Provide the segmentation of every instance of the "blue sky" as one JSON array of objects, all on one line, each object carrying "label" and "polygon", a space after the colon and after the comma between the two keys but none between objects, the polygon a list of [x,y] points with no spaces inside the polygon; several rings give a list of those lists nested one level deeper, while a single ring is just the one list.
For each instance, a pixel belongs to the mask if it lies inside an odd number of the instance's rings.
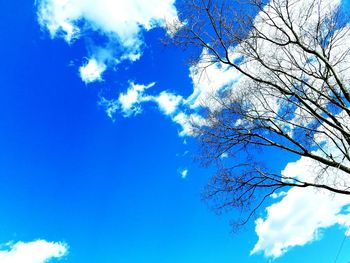
[{"label": "blue sky", "polygon": [[[244,230],[232,235],[229,223],[235,212],[219,216],[212,212],[201,199],[201,193],[213,170],[201,168],[191,157],[197,152],[195,141],[186,130],[186,123],[179,115],[186,106],[184,100],[193,101],[193,76],[187,63],[189,54],[171,46],[166,48],[158,41],[166,34],[160,19],[165,15],[176,17],[176,5],[171,1],[165,1],[161,14],[150,11],[137,23],[150,30],[133,28],[134,20],[125,28],[136,31],[131,33],[122,28],[109,28],[108,15],[101,20],[93,11],[99,12],[99,8],[83,9],[87,24],[78,26],[82,31],[69,39],[67,32],[61,29],[51,36],[48,27],[54,15],[45,13],[46,20],[39,22],[40,11],[60,2],[47,0],[36,2],[20,0],[14,2],[1,0],[0,32],[3,37],[1,43],[0,84],[0,146],[0,263],[34,263],[53,262],[82,263],[148,263],[271,262],[271,257],[264,256],[263,251],[250,256],[250,252],[258,241],[254,220],[248,223]],[[288,252],[276,258],[274,262],[333,262],[344,237],[345,227],[335,224],[317,230],[317,235],[305,245],[288,248]],[[348,262],[350,258],[350,240],[346,240],[338,262]],[[137,87],[137,102],[119,100],[121,94],[127,95]],[[288,162],[296,161],[295,156],[287,160],[283,156],[275,169],[282,170]],[[81,71],[93,60],[98,64],[85,77]],[[87,8],[77,0],[70,8]],[[22,247],[27,247],[25,256],[19,260]],[[162,91],[166,95],[167,103],[160,102]],[[129,14],[120,7],[118,15],[124,12],[127,20]],[[267,217],[264,208],[260,217]],[[69,18],[79,17],[78,11]],[[120,43],[120,38],[132,44]],[[114,1],[100,1],[107,5]],[[112,34],[120,34],[116,40]],[[102,68],[101,75],[95,72]],[[130,3],[129,12],[134,7]],[[144,88],[153,83],[152,87]]]}]

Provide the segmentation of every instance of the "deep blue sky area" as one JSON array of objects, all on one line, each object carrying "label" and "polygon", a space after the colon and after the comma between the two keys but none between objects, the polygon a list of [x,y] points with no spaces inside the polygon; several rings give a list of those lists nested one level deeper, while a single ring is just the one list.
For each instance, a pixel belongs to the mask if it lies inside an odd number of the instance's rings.
[{"label": "deep blue sky area", "polygon": [[[143,113],[132,118],[116,117],[114,123],[97,103],[101,94],[110,96],[126,89],[126,80],[146,84],[155,81],[156,85],[151,92],[158,93],[162,90],[176,91],[187,98],[193,91],[187,64],[188,54],[173,47],[164,47],[159,40],[164,34],[163,30],[156,29],[145,35],[144,56],[127,70],[128,65],[120,65],[120,70],[107,72],[103,83],[84,85],[78,74],[78,68],[87,51],[82,39],[70,46],[60,39],[53,40],[38,26],[34,1],[23,0],[11,1],[1,0],[0,31],[2,37],[0,47],[0,244],[19,241],[27,242],[38,239],[67,242],[70,253],[60,261],[70,263],[215,263],[270,262],[261,255],[248,256],[257,240],[253,220],[238,234],[231,233],[229,221],[235,214],[216,215],[201,199],[201,193],[211,175],[211,169],[200,168],[200,164],[192,161],[197,150],[195,141],[189,137],[187,145],[178,134],[179,127],[150,104],[144,108]],[[293,250],[274,261],[279,263],[306,262],[330,263],[334,259],[344,234],[335,227],[325,231],[323,240]],[[350,261],[350,241],[346,240],[341,262]],[[181,178],[180,169],[189,169],[187,178]]]}]

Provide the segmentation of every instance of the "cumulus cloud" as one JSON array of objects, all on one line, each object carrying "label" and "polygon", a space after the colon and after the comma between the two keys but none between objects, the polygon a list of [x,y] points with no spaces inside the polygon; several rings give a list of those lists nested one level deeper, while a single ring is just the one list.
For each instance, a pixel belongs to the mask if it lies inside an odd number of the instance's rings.
[{"label": "cumulus cloud", "polygon": [[91,58],[85,65],[81,66],[79,70],[81,78],[85,83],[90,83],[96,81],[101,81],[102,79],[101,74],[106,70],[106,66],[104,63],[100,63],[93,58]]},{"label": "cumulus cloud", "polygon": [[60,243],[54,242],[50,242],[43,240],[39,240],[27,243],[23,242],[19,242],[11,244],[1,245],[0,248],[0,262],[3,263],[45,263],[52,259],[57,258],[61,258],[67,254],[68,250],[67,245]]},{"label": "cumulus cloud", "polygon": [[163,91],[156,97],[153,99],[157,102],[160,109],[165,115],[170,115],[174,113],[177,109],[178,106],[183,99],[183,97],[182,96],[173,94],[166,91]]},{"label": "cumulus cloud", "polygon": [[[256,232],[258,236],[258,240],[250,254],[261,252],[266,256],[275,258],[281,256],[291,248],[297,246],[302,246],[319,239],[323,229],[336,225],[343,227],[345,231],[350,228],[350,211],[349,207],[350,201],[350,197],[345,195],[333,195],[325,190],[316,190],[312,188],[306,188],[302,189],[295,187],[288,191],[272,196],[272,198],[284,197],[266,209],[267,215],[265,219],[261,218],[257,219],[256,224]],[[288,164],[282,173],[285,177],[293,177],[312,182],[319,173],[322,167],[314,161],[303,156],[300,160]],[[327,179],[327,185],[337,185],[345,183],[338,181],[348,177],[335,169],[329,169],[327,177],[321,180]],[[344,234],[350,235],[349,231]]]},{"label": "cumulus cloud", "polygon": [[[104,45],[95,43],[88,47],[90,50],[89,58],[90,70],[93,70],[93,75],[89,75],[88,82],[99,80],[104,70],[101,70],[101,65],[106,65],[124,60],[135,61],[140,57],[143,43],[141,31],[147,31],[153,28],[165,26],[165,20],[173,21],[177,19],[177,11],[174,5],[175,0],[132,0],[126,1],[104,0],[38,0],[38,21],[42,28],[47,30],[52,38],[63,38],[67,43],[72,44],[74,40],[80,38],[89,39],[92,32],[97,33],[102,37],[107,39]],[[94,66],[94,60],[99,67],[98,71]],[[85,82],[84,75],[81,76]]]},{"label": "cumulus cloud", "polygon": [[[323,229],[336,225],[345,228],[345,235],[350,235],[350,196],[339,194],[333,194],[326,190],[311,188],[300,188],[294,187],[285,192],[279,192],[270,196],[278,201],[266,209],[267,214],[265,219],[259,218],[256,222],[256,232],[259,238],[251,253],[263,252],[266,256],[275,258],[281,256],[291,248],[297,246],[301,246],[319,239]],[[326,185],[335,189],[342,190],[348,190],[350,183],[350,179],[348,174],[336,168],[324,165],[310,158],[302,157],[295,162],[289,162],[281,173],[287,182],[291,177],[303,182],[316,183],[320,185]],[[323,156],[328,152],[332,153],[332,158],[345,165],[349,165],[349,161],[344,159],[337,145],[340,137],[337,131],[332,130],[333,138],[327,137],[322,133],[314,135],[314,140],[323,147],[312,154]],[[341,120],[344,124],[350,122],[350,117],[343,111],[334,116]],[[323,131],[325,127],[319,127],[318,130]]]}]

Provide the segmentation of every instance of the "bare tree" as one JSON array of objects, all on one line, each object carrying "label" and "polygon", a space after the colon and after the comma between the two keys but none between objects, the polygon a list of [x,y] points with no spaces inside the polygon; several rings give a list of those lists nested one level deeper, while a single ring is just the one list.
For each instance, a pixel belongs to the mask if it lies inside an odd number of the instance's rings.
[{"label": "bare tree", "polygon": [[[214,201],[216,208],[221,209],[236,207],[248,212],[247,216],[238,222],[244,224],[270,195],[282,188],[289,187],[313,187],[327,190],[336,194],[350,195],[350,69],[350,27],[340,10],[338,1],[329,0],[272,0],[268,2],[259,0],[241,1],[192,0],[183,6],[182,23],[172,24],[173,40],[176,44],[199,47],[200,53],[196,64],[199,70],[218,64],[225,68],[231,68],[240,74],[239,80],[230,86],[216,92],[204,102],[206,125],[195,126],[195,131],[201,143],[202,158],[210,163],[214,162],[218,164],[218,171],[209,184],[206,197]],[[250,153],[258,150],[263,152],[271,147],[313,160],[315,167],[315,176],[311,178],[288,177],[274,172],[260,164]],[[237,160],[232,165],[226,160],[222,161],[223,154]]]}]

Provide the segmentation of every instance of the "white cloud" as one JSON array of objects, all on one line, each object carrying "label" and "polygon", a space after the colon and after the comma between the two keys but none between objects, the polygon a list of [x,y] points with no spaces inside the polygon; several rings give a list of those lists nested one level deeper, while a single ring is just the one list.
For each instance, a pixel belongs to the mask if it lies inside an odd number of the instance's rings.
[{"label": "white cloud", "polygon": [[154,86],[155,84],[154,82],[147,85],[139,84],[133,83],[135,82],[130,82],[128,89],[124,92],[120,93],[118,99],[114,99],[110,100],[103,97],[100,100],[99,105],[103,107],[110,118],[114,121],[114,115],[119,112],[125,117],[129,117],[133,115],[136,115],[142,112],[141,104],[145,102],[151,101],[155,98],[144,93],[146,90]]},{"label": "white cloud", "polygon": [[107,115],[110,119],[114,121],[115,120],[114,117],[115,114],[119,109],[118,101],[116,100],[110,100],[103,97],[101,97],[99,103],[98,103],[105,111]]},{"label": "white cloud", "polygon": [[155,27],[161,27],[165,26],[165,19],[174,21],[177,17],[177,12],[174,4],[176,0],[131,0],[127,1],[105,0],[38,0],[38,17],[40,25],[48,29],[52,38],[59,37],[64,37],[67,42],[71,41],[76,37],[80,37],[79,33],[83,31],[92,30],[105,34],[109,37],[118,39],[121,45],[125,47],[130,47],[139,44],[140,40],[140,32],[142,29],[149,30]]},{"label": "white cloud", "polygon": [[[86,83],[104,80],[102,76],[109,66],[114,66],[124,60],[135,61],[141,57],[141,49],[143,44],[142,33],[156,27],[166,27],[165,21],[178,21],[177,12],[175,5],[175,0],[131,0],[127,1],[107,0],[37,0],[38,23],[51,34],[51,38],[63,38],[68,44],[73,44],[75,39],[83,38],[87,44],[88,54],[88,61],[79,68],[80,77]],[[124,117],[135,115],[141,112],[141,103],[149,101],[155,102],[163,113],[169,116],[182,127],[181,136],[191,136],[191,118],[199,123],[200,116],[193,112],[189,114],[179,112],[179,105],[185,103],[182,96],[165,91],[156,96],[145,95],[145,90],[155,84],[148,85],[148,86],[131,83],[129,89],[124,93],[119,94],[117,99],[108,100],[102,97],[100,103],[104,107],[109,117],[114,118],[114,113],[121,112]],[[209,87],[214,85],[215,89],[219,89],[232,77],[232,73],[229,69],[224,72],[215,66],[206,73],[213,78],[209,81],[209,76],[205,77],[205,83],[199,84],[192,95],[187,99],[187,106],[195,107],[199,105],[199,101],[209,96]],[[94,42],[91,32],[97,33],[106,40],[103,44]],[[198,72],[191,68],[191,75],[195,83],[199,80]]]},{"label": "white cloud", "polygon": [[[207,124],[203,116],[197,112],[202,108],[209,107],[212,109],[222,107],[216,99],[219,93],[229,88],[240,79],[241,75],[231,67],[221,64],[213,64],[211,55],[204,49],[201,55],[200,62],[190,68],[190,75],[193,85],[193,92],[189,97],[183,98],[182,96],[164,91],[160,93],[160,95],[154,99],[158,104],[162,112],[166,115],[171,115],[173,121],[181,127],[180,136],[194,136],[194,126],[201,126]],[[230,51],[232,59],[238,58],[235,53]],[[183,107],[183,110],[179,110],[180,103]]]},{"label": "white cloud", "polygon": [[201,116],[195,113],[189,114],[185,114],[184,112],[180,112],[172,118],[173,121],[179,125],[180,125],[182,130],[179,133],[180,136],[194,136],[194,126],[199,125],[204,125],[205,123],[205,119]]},{"label": "white cloud", "polygon": [[228,158],[228,153],[225,152],[221,154],[220,157],[222,159]]},{"label": "white cloud", "polygon": [[91,58],[85,65],[81,66],[79,70],[81,78],[85,83],[90,83],[96,81],[102,81],[102,76],[101,78],[102,73],[106,70],[106,66],[104,63],[100,63],[95,60],[97,59]]},{"label": "white cloud", "polygon": [[183,169],[182,171],[181,169],[181,176],[184,180],[186,178],[188,174],[188,170],[187,169]]},{"label": "white cloud", "polygon": [[195,65],[190,67],[190,77],[193,83],[194,88],[193,92],[186,100],[186,102],[190,108],[206,107],[210,106],[211,108],[215,107],[216,108],[220,106],[216,100],[218,93],[226,89],[231,87],[242,76],[239,72],[230,66],[218,63],[212,64],[213,59],[206,49],[203,49],[199,62]]},{"label": "white cloud", "polygon": [[52,259],[56,258],[60,258],[66,255],[68,250],[67,245],[60,243],[52,242],[48,242],[44,240],[39,240],[35,241],[26,243],[22,242],[18,242],[13,244],[8,244],[0,246],[0,263],[45,263]]},{"label": "white cloud", "polygon": [[113,120],[116,113],[121,113],[125,117],[136,115],[142,112],[142,104],[146,102],[151,102],[156,103],[163,114],[171,117],[171,120],[181,127],[179,134],[181,137],[188,136],[194,136],[194,126],[198,126],[205,125],[205,119],[200,115],[194,112],[188,114],[180,110],[179,111],[179,106],[184,100],[182,96],[173,94],[166,91],[161,92],[160,94],[155,96],[147,94],[146,90],[154,86],[155,82],[147,85],[131,83],[126,92],[120,93],[118,99],[114,100],[109,100],[102,97],[99,103],[105,110],[108,116]]},{"label": "white cloud", "polygon": [[[286,192],[282,192],[270,196],[274,199],[284,197],[266,209],[267,215],[265,219],[259,218],[256,222],[256,232],[259,238],[251,253],[263,252],[267,257],[279,257],[292,247],[297,246],[301,246],[319,239],[321,230],[336,225],[343,227],[346,235],[350,235],[350,196],[339,194],[333,194],[327,190],[311,188],[300,188],[294,187]],[[295,178],[300,181],[314,183],[321,185],[326,185],[335,189],[343,190],[347,190],[350,183],[349,175],[336,168],[324,165],[310,158],[302,157],[295,162],[288,163],[282,173],[285,178]],[[349,165],[349,161],[345,160],[334,143],[338,141],[337,131],[333,131],[334,138],[330,138],[316,133],[315,140],[322,146],[323,150],[314,151],[313,154],[323,156],[325,151],[332,153],[333,158],[345,165]],[[350,121],[349,117],[344,111],[335,116],[346,123]],[[321,131],[325,128],[321,127],[317,129]]]},{"label": "white cloud", "polygon": [[129,88],[126,93],[121,93],[119,96],[118,101],[122,112],[125,117],[128,117],[132,115],[135,115],[141,112],[141,108],[140,103],[151,100],[151,97],[147,96],[144,95],[144,91],[149,88],[153,87],[156,83],[152,83],[150,84],[145,86],[145,85],[136,84],[132,82]]},{"label": "white cloud", "polygon": [[[300,188],[294,187],[288,191],[276,196],[271,197],[275,198],[284,196],[280,201],[266,208],[267,214],[266,219],[260,218],[256,221],[256,232],[259,238],[250,254],[262,252],[268,257],[276,258],[282,255],[291,248],[297,246],[302,246],[319,239],[321,231],[326,228],[336,225],[341,225],[345,230],[350,228],[350,212],[348,208],[350,204],[350,197],[345,195],[333,195],[325,190],[316,190],[313,188]],[[282,173],[287,177],[294,177],[304,180],[314,181],[315,177],[320,174],[321,166],[314,161],[308,158],[303,157],[299,160],[288,164]],[[345,175],[335,169],[328,170],[327,185],[339,184],[339,178],[344,178]],[[319,178],[321,181],[325,179]]]},{"label": "white cloud", "polygon": [[276,193],[275,192],[271,195],[269,196],[274,199],[278,199],[279,198],[287,195],[287,192],[283,191]]},{"label": "white cloud", "polygon": [[[52,38],[62,38],[66,41],[71,44],[73,40],[81,37],[89,39],[90,32],[97,32],[101,36],[107,39],[107,44],[101,45],[95,43],[88,47],[90,51],[89,57],[95,58],[99,65],[115,63],[126,59],[132,61],[137,60],[140,56],[143,43],[141,32],[151,30],[152,28],[165,26],[165,19],[170,21],[177,20],[177,11],[174,5],[175,0],[130,0],[126,1],[108,0],[38,0],[38,21],[42,28],[48,30]],[[95,81],[100,78],[95,76]]]},{"label": "white cloud", "polygon": [[178,95],[175,95],[166,91],[163,91],[156,97],[154,99],[158,104],[162,112],[166,115],[170,115],[174,113],[177,109],[178,106],[183,99],[182,96]]}]

